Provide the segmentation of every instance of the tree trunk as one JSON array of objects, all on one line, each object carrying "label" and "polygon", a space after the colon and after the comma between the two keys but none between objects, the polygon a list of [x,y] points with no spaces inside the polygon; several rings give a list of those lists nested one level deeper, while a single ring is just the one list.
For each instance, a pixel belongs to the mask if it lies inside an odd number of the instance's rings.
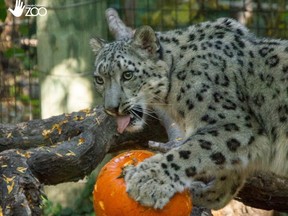
[{"label": "tree trunk", "polygon": [[37,47],[37,69],[42,72],[38,74],[40,79],[41,113],[41,118],[47,118],[53,116],[80,110],[100,102],[100,97],[96,97],[90,71],[93,69],[94,55],[89,45],[89,41],[93,34],[107,36],[107,25],[103,25],[103,12],[106,7],[106,1],[102,0],[98,0],[94,2],[90,0],[86,1],[79,1],[63,0],[59,1],[43,0],[36,0],[36,5],[43,5],[48,11],[45,16],[37,16],[37,38],[38,42]]}]

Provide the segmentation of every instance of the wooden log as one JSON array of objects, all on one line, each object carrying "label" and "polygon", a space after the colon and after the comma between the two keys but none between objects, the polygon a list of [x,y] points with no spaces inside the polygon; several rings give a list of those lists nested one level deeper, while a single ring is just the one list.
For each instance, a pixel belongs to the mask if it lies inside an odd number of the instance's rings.
[{"label": "wooden log", "polygon": [[[26,206],[27,212],[31,211],[37,215],[38,208],[41,200],[40,195],[43,194],[40,184],[53,185],[64,182],[78,181],[93,171],[102,160],[108,152],[113,152],[131,148],[147,148],[148,140],[158,138],[157,140],[165,140],[165,130],[159,123],[155,125],[156,119],[148,120],[153,126],[146,129],[141,133],[117,135],[116,129],[115,120],[105,114],[102,107],[91,110],[84,110],[68,114],[64,114],[46,119],[42,119],[11,125],[6,125],[0,124],[0,173],[1,179],[0,183],[1,193],[1,198],[0,202],[4,215],[17,215],[18,209],[22,206]],[[27,193],[19,193],[19,191],[26,191],[30,193],[30,185],[35,185],[31,193],[39,195],[35,202],[25,195]],[[158,130],[160,134],[154,132]]]}]

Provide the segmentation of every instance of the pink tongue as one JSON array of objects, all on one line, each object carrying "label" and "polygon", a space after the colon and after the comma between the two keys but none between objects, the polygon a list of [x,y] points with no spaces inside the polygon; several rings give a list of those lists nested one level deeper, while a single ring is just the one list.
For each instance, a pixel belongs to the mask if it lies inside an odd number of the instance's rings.
[{"label": "pink tongue", "polygon": [[126,128],[130,122],[130,115],[126,115],[128,116],[120,116],[116,118],[117,124],[117,130],[121,135],[123,132]]}]

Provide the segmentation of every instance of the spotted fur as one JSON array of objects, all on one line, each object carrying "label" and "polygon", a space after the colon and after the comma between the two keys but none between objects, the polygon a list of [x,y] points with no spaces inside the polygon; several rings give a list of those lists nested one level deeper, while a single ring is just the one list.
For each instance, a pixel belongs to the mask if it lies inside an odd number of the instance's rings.
[{"label": "spotted fur", "polygon": [[288,41],[257,38],[242,25],[231,19],[222,18],[212,22],[206,22],[183,29],[156,33],[148,26],[139,28],[132,39],[108,43],[95,39],[90,42],[96,54],[95,70],[96,88],[103,94],[105,109],[114,116],[129,115],[134,116],[126,131],[140,130],[145,124],[145,120],[152,108],[161,110],[179,126],[183,140],[175,146],[172,140],[166,145],[170,150],[163,154],[158,154],[135,167],[128,168],[125,177],[127,184],[127,192],[135,199],[144,205],[162,208],[176,192],[189,188],[192,192],[195,205],[218,209],[228,203],[242,187],[246,178],[256,170],[269,170],[280,175],[288,176],[288,72]]}]

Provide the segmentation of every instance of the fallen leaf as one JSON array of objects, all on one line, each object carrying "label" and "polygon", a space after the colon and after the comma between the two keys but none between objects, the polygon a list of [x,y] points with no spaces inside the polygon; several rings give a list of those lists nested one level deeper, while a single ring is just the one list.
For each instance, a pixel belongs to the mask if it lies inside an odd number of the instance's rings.
[{"label": "fallen leaf", "polygon": [[67,156],[76,156],[76,154],[70,150],[69,149],[69,153],[64,154]]},{"label": "fallen leaf", "polygon": [[22,167],[17,167],[17,171],[22,172],[20,173],[24,173],[27,169],[28,168]]},{"label": "fallen leaf", "polygon": [[77,146],[78,144],[78,146],[84,143],[85,142],[85,138],[79,138]]},{"label": "fallen leaf", "polygon": [[49,138],[50,133],[51,135],[51,130],[43,130],[42,132],[42,136],[46,138]]},{"label": "fallen leaf", "polygon": [[55,153],[57,156],[62,157],[63,157],[63,155],[59,153]]},{"label": "fallen leaf", "polygon": [[3,216],[3,211],[1,205],[0,208],[0,216]]},{"label": "fallen leaf", "polygon": [[17,149],[16,153],[21,156],[24,157],[26,157],[25,153],[23,153],[18,150]]},{"label": "fallen leaf", "polygon": [[8,184],[14,180],[15,178],[15,176],[11,177],[6,177],[8,176],[3,175],[3,178],[6,183],[7,184]]},{"label": "fallen leaf", "polygon": [[33,152],[27,151],[24,153],[25,157],[26,158],[30,158],[32,153]]},{"label": "fallen leaf", "polygon": [[57,130],[59,135],[62,133],[61,124],[55,124],[52,126],[52,130],[56,130],[55,129]]},{"label": "fallen leaf", "polygon": [[15,183],[14,180],[11,185],[7,185],[8,194],[10,194],[14,187]]},{"label": "fallen leaf", "polygon": [[10,139],[8,138],[12,138],[12,132],[11,132],[7,134],[7,138]]},{"label": "fallen leaf", "polygon": [[85,118],[81,116],[75,116],[73,119],[73,120],[78,121],[83,120]]}]

